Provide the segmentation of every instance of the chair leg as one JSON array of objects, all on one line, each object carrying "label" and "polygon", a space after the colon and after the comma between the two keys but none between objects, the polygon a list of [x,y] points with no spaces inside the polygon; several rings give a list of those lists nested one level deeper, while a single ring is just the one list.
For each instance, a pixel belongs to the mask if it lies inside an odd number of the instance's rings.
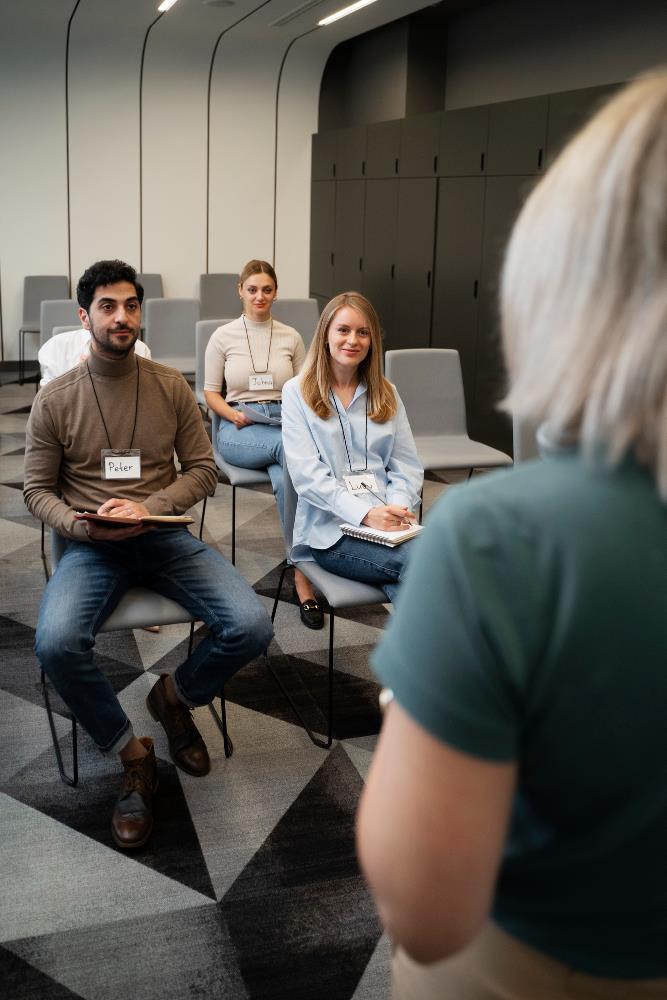
[{"label": "chair leg", "polygon": [[232,561],[232,565],[235,565],[235,545],[236,523],[236,487],[232,485]]},{"label": "chair leg", "polygon": [[203,502],[200,525],[199,538],[200,542],[202,540],[204,521],[206,510],[208,496],[205,496]]},{"label": "chair leg", "polygon": [[275,617],[280,596],[285,575],[289,565],[286,560],[282,568],[278,586],[271,615],[271,622],[274,622]]},{"label": "chair leg", "polygon": [[73,743],[72,752],[72,758],[73,762],[72,771],[72,777],[65,772],[61,752],[55,727],[44,671],[42,669],[41,674],[41,684],[43,697],[51,734],[58,767],[62,781],[70,787],[75,787],[78,782],[78,760],[77,737],[77,727],[76,718],[72,715],[72,739]]},{"label": "chair leg", "polygon": [[468,481],[472,478],[474,470],[474,468],[470,468],[470,470],[467,479]]},{"label": "chair leg", "polygon": [[23,386],[24,380],[24,363],[25,341],[24,342],[25,333],[25,329],[19,329],[19,385]]},{"label": "chair leg", "polygon": [[209,709],[223,737],[224,750],[226,758],[231,757],[234,749],[232,741],[228,733],[226,714],[226,706],[224,686],[219,693],[220,701],[220,714],[219,716],[212,701],[209,705]]},{"label": "chair leg", "polygon": [[423,515],[423,501],[424,491],[422,486],[420,494],[420,500],[419,511],[418,522],[421,526]]}]

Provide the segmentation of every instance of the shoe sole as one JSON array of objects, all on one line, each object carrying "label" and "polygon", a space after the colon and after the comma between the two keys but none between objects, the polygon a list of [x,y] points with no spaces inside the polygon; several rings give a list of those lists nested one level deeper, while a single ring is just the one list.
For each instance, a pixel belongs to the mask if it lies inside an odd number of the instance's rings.
[{"label": "shoe sole", "polygon": [[320,623],[316,624],[312,624],[308,621],[301,617],[301,621],[304,625],[306,627],[312,630],[319,630],[323,629],[324,625],[324,618]]},{"label": "shoe sole", "polygon": [[[204,771],[197,771],[189,769],[175,759],[169,746],[169,754],[173,764],[179,769],[190,776],[198,777],[202,777],[206,775],[210,772],[210,761],[208,768]],[[152,718],[161,725],[166,734],[166,730],[159,716],[153,707],[149,700],[149,696],[147,696],[146,701],[147,708]]]},{"label": "shoe sole", "polygon": [[[111,829],[112,838],[117,847],[122,850],[129,851],[135,850],[144,846],[150,838],[155,824],[151,818],[151,824],[147,833],[141,840],[132,843],[128,843],[119,839],[116,835],[112,826]],[[152,790],[152,795],[155,795],[158,787],[158,780],[156,779],[154,786]]]}]

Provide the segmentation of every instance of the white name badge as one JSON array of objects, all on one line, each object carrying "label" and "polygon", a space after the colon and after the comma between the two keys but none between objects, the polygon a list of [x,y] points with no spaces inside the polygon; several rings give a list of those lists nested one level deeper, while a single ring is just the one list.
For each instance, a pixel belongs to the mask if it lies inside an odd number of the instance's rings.
[{"label": "white name badge", "polygon": [[343,479],[350,494],[357,495],[370,492],[376,494],[378,489],[374,474],[368,472],[343,475]]},{"label": "white name badge", "polygon": [[104,480],[132,480],[141,479],[141,464],[140,449],[133,449],[121,451],[104,449],[101,453],[101,475]]},{"label": "white name badge", "polygon": [[274,387],[273,377],[272,373],[265,373],[261,374],[253,374],[249,376],[248,388],[250,391],[263,390],[272,390]]}]

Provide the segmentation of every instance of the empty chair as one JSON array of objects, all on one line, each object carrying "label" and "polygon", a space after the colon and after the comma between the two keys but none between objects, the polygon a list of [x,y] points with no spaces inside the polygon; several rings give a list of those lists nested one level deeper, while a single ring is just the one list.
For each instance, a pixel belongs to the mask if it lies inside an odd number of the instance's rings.
[{"label": "empty chair", "polygon": [[207,406],[204,394],[205,356],[206,348],[212,334],[218,327],[232,321],[228,319],[203,319],[196,322],[195,337],[196,360],[195,377],[195,394],[198,402],[203,408]]},{"label": "empty chair", "polygon": [[230,273],[200,274],[200,318],[205,319],[212,319],[219,316],[237,316],[240,306],[238,289],[239,275]]},{"label": "empty chair", "polygon": [[197,299],[175,298],[173,299],[151,299],[145,300],[143,316],[145,329],[145,342],[151,352],[153,359],[169,365],[183,372],[195,372],[195,332],[196,324],[199,320],[199,303]]},{"label": "empty chair", "polygon": [[62,299],[69,295],[69,280],[67,276],[50,276],[39,275],[24,277],[22,324],[19,330],[19,382],[23,385],[25,370],[25,333],[40,333],[41,325],[40,309],[43,299]]},{"label": "empty chair", "polygon": [[305,299],[287,298],[283,299],[277,298],[272,307],[272,314],[278,320],[296,329],[301,336],[307,350],[313,337],[319,319],[320,311],[316,300],[311,298]]},{"label": "empty chair", "polygon": [[469,468],[472,475],[473,469],[512,465],[512,458],[500,451],[468,437],[462,376],[458,351],[450,349],[406,349],[387,352],[385,358],[385,375],[394,383],[405,406],[419,456],[425,470]]},{"label": "empty chair", "polygon": [[44,345],[52,336],[55,327],[67,327],[80,329],[82,325],[79,315],[79,305],[75,299],[42,300],[40,315],[40,347]]},{"label": "empty chair", "polygon": [[137,280],[142,286],[144,290],[144,299],[155,298],[163,298],[163,288],[162,275],[158,273],[144,273],[142,274],[137,274]]}]

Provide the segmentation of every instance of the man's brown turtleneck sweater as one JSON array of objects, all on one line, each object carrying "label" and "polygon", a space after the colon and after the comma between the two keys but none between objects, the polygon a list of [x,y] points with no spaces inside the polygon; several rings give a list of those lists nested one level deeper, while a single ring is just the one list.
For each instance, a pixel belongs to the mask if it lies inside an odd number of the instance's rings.
[{"label": "man's brown turtleneck sweater", "polygon": [[[133,350],[126,359],[108,360],[91,352],[88,361],[44,386],[35,399],[27,426],[24,491],[25,503],[32,514],[67,537],[88,540],[85,524],[74,519],[74,509],[96,511],[105,500],[120,497],[143,503],[152,514],[179,514],[215,490],[217,475],[210,445],[195,399],[184,377],[177,371],[152,360],[137,357]],[[130,448],[141,449],[141,480],[102,480],[101,475],[101,450]],[[139,387],[136,427],[131,445],[138,377]],[[182,475],[177,479],[174,450],[178,456]]]}]

